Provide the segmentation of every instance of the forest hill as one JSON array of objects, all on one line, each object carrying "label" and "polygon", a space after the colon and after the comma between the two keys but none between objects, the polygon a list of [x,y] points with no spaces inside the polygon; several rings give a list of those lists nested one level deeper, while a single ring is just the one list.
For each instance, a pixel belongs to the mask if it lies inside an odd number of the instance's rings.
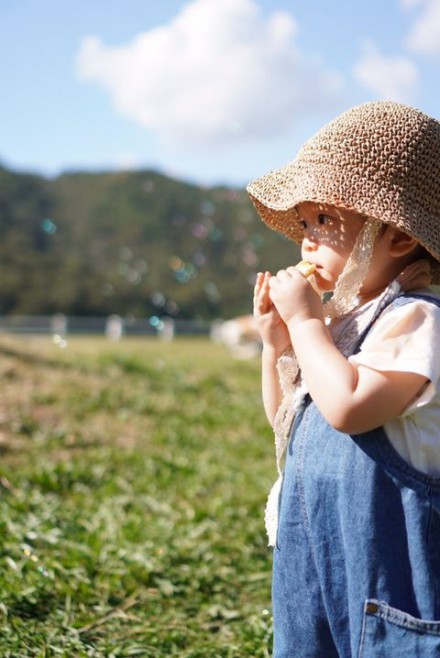
[{"label": "forest hill", "polygon": [[67,173],[52,179],[0,168],[0,218],[2,239],[0,246],[0,314],[28,314],[106,315],[115,314],[145,317],[150,315],[197,319],[227,318],[250,312],[252,289],[256,272],[261,269],[277,270],[298,260],[298,247],[262,225],[244,190],[225,187],[203,187],[176,180],[152,171],[104,173]]}]

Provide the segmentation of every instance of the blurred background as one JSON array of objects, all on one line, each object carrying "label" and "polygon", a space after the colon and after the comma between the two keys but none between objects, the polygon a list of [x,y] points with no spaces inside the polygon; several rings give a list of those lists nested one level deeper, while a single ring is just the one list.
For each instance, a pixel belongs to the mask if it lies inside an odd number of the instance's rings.
[{"label": "blurred background", "polygon": [[58,0],[0,0],[0,74],[3,88],[0,109],[0,315],[63,315],[84,317],[119,316],[150,319],[150,327],[166,318],[206,321],[249,313],[250,292],[258,269],[278,269],[296,259],[295,247],[261,225],[243,190],[248,181],[293,159],[300,144],[326,121],[354,104],[375,99],[391,99],[415,105],[433,116],[440,116],[439,64],[440,60],[440,3],[436,0],[371,0],[367,3],[272,0],[126,0],[95,0],[90,3],[70,3]]}]

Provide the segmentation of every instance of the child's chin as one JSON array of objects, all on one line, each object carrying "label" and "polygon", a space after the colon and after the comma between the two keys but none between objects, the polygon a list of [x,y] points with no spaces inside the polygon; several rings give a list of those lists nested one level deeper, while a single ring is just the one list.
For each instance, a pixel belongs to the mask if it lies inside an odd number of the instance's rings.
[{"label": "child's chin", "polygon": [[333,281],[329,281],[318,275],[319,276],[314,276],[315,281],[315,285],[321,293],[333,292],[335,288],[335,284]]}]

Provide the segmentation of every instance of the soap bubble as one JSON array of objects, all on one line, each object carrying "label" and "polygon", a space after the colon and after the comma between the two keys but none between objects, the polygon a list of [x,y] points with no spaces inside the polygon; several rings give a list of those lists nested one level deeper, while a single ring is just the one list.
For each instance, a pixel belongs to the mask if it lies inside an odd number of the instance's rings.
[{"label": "soap bubble", "polygon": [[200,204],[200,211],[202,215],[207,216],[213,216],[215,212],[215,206],[213,202],[209,200],[202,200]]},{"label": "soap bubble", "polygon": [[164,328],[164,323],[160,318],[156,316],[152,316],[149,320],[149,324],[154,328],[160,331]]},{"label": "soap bubble", "polygon": [[158,291],[157,291],[151,295],[150,300],[155,307],[161,308],[165,305],[166,301],[166,299],[162,292]]},{"label": "soap bubble", "polygon": [[41,229],[46,233],[50,235],[52,235],[57,231],[57,227],[51,219],[47,218],[41,222]]}]

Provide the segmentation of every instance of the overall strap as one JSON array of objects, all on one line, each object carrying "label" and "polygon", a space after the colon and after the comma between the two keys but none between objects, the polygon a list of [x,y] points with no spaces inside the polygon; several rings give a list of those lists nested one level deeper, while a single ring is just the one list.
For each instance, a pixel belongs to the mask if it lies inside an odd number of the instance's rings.
[{"label": "overall strap", "polygon": [[408,301],[415,300],[420,300],[432,303],[440,308],[440,298],[435,296],[431,296],[426,294],[420,293],[405,293],[396,299],[403,298],[410,300]]}]

